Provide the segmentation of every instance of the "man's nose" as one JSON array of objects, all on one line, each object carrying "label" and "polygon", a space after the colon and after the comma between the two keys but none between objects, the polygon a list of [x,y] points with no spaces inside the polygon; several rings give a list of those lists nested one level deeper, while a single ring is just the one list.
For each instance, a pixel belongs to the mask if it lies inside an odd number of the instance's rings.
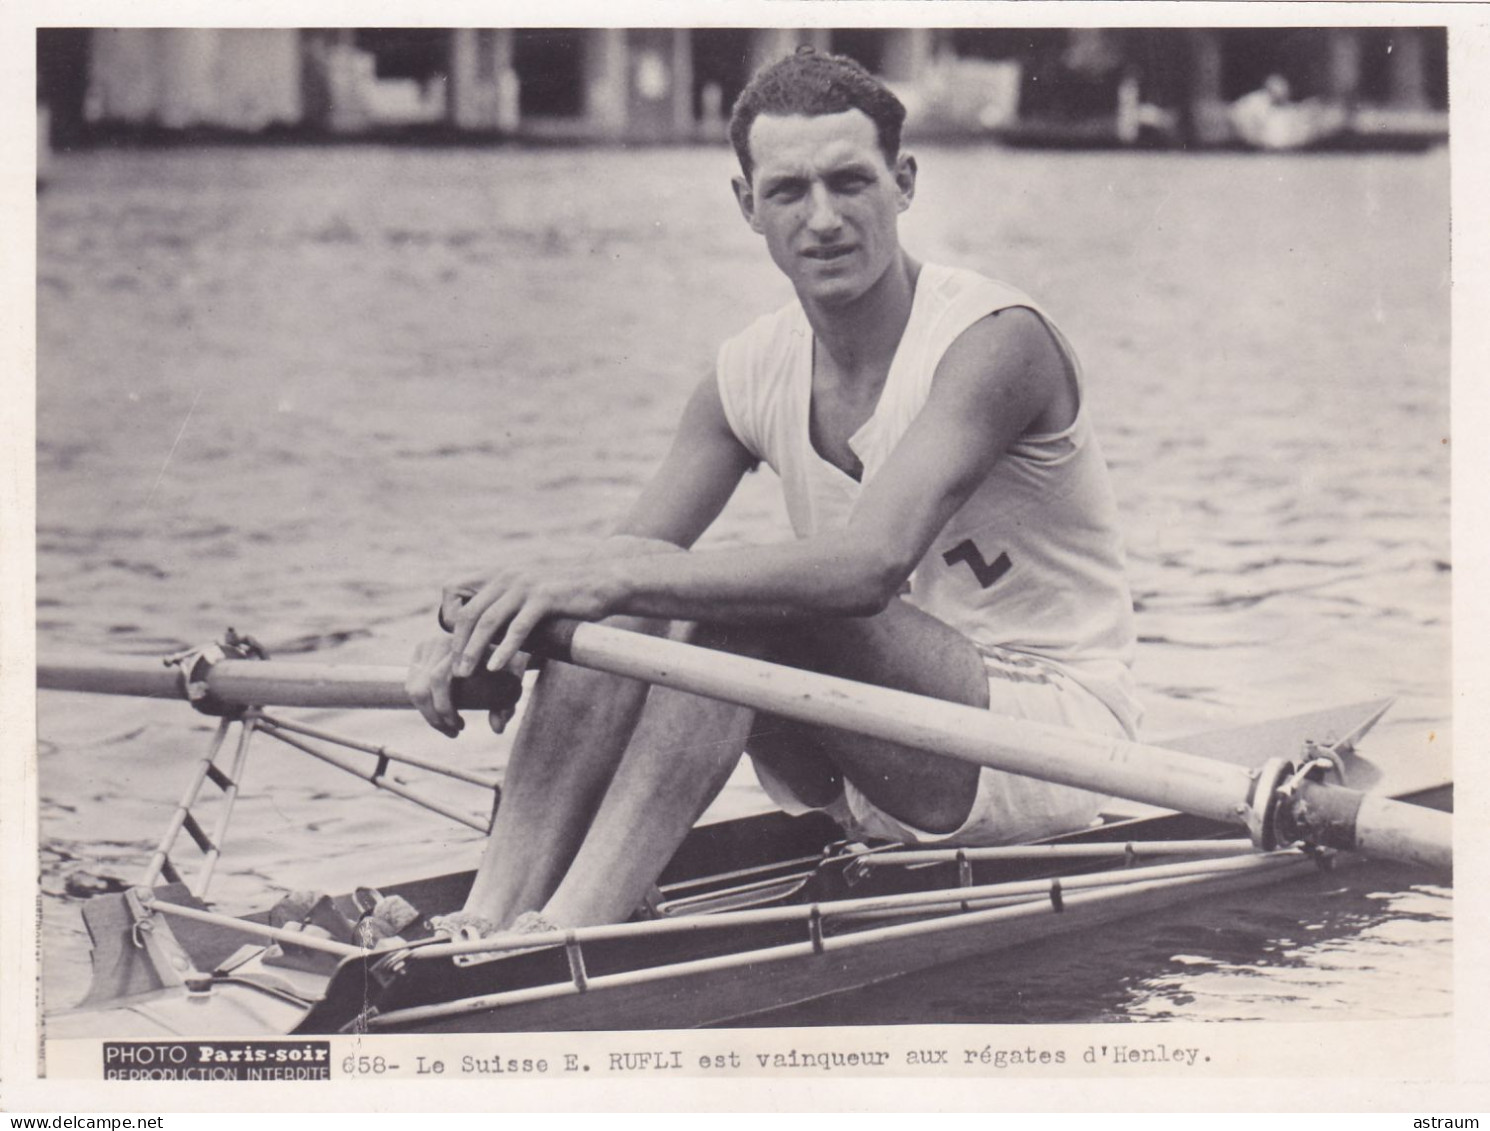
[{"label": "man's nose", "polygon": [[828,233],[837,229],[841,224],[841,216],[832,195],[824,184],[812,187],[808,225],[814,233]]}]

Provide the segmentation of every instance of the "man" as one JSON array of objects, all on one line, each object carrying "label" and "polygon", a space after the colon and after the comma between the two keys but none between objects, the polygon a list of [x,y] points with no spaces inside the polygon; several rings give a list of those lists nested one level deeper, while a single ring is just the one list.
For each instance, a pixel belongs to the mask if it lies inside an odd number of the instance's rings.
[{"label": "man", "polygon": [[[1001,712],[1117,735],[1132,734],[1138,716],[1131,683],[1132,617],[1107,474],[1089,425],[1077,364],[1061,336],[1022,294],[972,273],[917,262],[899,246],[898,217],[914,199],[917,163],[899,148],[904,107],[852,60],[802,51],[760,72],[735,104],[730,133],[742,170],[732,183],[741,212],[793,286],[798,300],[730,340],[687,406],[669,456],[617,531],[594,556],[555,568],[503,567],[461,603],[446,592],[452,636],[422,645],[410,674],[409,694],[431,724],[452,736],[460,727],[449,684],[486,660],[494,670],[513,663],[525,637],[543,617],[609,618],[651,633],[685,620],[696,643]],[[453,933],[608,922],[628,918],[747,749],[766,792],[788,811],[823,808],[854,834],[910,841],[997,843],[1084,825],[1103,799],[905,747],[800,724],[562,664],[550,664],[537,683],[508,767],[502,805],[465,911],[444,924]],[[796,541],[723,552],[687,552],[760,459],[780,473]]]}]

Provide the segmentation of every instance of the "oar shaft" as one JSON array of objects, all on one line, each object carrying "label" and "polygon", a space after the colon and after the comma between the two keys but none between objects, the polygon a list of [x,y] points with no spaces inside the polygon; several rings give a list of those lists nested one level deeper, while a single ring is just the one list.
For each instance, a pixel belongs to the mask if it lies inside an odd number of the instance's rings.
[{"label": "oar shaft", "polygon": [[572,663],[731,702],[794,720],[850,731],[1020,774],[1181,811],[1232,824],[1244,822],[1253,779],[1247,768],[1133,742],[1012,718],[976,708],[700,648],[596,624],[560,626],[567,638],[567,649],[558,631],[547,633],[535,647]]},{"label": "oar shaft", "polygon": [[[1057,727],[830,676],[787,668],[596,624],[559,621],[531,642],[537,651],[584,666],[735,703],[788,718],[880,738],[1010,772],[1247,827],[1256,814],[1259,774],[1246,768],[1156,746]],[[1452,818],[1447,814],[1334,786],[1305,783],[1297,793],[1289,815],[1312,843],[1361,851],[1381,859],[1452,869]],[[1334,813],[1323,825],[1314,818],[1326,798]]]},{"label": "oar shaft", "polygon": [[[404,689],[405,668],[389,665],[365,665],[316,662],[224,659],[213,666],[206,681],[214,699],[228,706],[332,708],[408,708],[410,704]],[[39,688],[156,698],[185,699],[186,695],[180,670],[146,657],[101,657],[43,660],[37,668]],[[490,709],[510,703],[511,696],[503,697],[501,678],[482,674],[456,685],[456,705],[463,709]]]}]

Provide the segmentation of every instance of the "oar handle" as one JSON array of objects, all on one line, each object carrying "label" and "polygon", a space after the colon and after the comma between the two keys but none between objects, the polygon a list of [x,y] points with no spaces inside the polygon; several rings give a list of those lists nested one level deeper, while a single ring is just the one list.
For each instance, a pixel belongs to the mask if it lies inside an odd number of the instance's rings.
[{"label": "oar handle", "polygon": [[[571,618],[549,617],[529,633],[522,650],[543,659],[568,660],[570,644],[576,631],[583,622]],[[446,605],[452,604],[457,608],[463,607],[477,591],[473,586],[461,586],[446,592],[437,613],[437,621],[441,629],[448,633],[455,629]],[[487,646],[488,653],[496,646],[500,638]]]}]

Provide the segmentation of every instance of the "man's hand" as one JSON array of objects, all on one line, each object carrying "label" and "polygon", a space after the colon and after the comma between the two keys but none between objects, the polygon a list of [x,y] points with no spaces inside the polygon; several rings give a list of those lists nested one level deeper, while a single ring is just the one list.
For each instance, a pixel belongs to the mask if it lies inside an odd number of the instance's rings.
[{"label": "man's hand", "polygon": [[405,689],[410,701],[430,725],[448,737],[456,738],[465,723],[454,706],[451,687],[453,661],[447,636],[422,641],[415,650],[406,679]]},{"label": "man's hand", "polygon": [[[505,569],[490,580],[457,583],[444,587],[438,615],[440,626],[452,635],[421,642],[413,657],[405,687],[410,700],[432,727],[454,738],[464,725],[453,703],[452,682],[475,672],[487,648],[496,642],[486,667],[493,671],[505,668],[520,684],[529,659],[520,649],[527,636],[543,617],[555,614],[596,621],[610,614],[621,590],[616,562],[623,558],[682,552],[681,547],[660,538],[617,533],[599,543],[592,556],[552,566]],[[514,711],[510,708],[488,714],[493,731],[501,734]]]},{"label": "man's hand", "polygon": [[456,608],[452,608],[462,587],[447,592],[442,605],[442,619],[452,626],[448,644],[453,678],[462,678],[474,672],[484,659],[487,670],[496,671],[511,666],[527,637],[542,619],[552,616],[565,616],[585,620],[599,620],[615,612],[623,591],[619,572],[612,561],[583,560],[540,567],[506,567],[477,588]]},{"label": "man's hand", "polygon": [[[416,649],[405,684],[405,691],[410,701],[431,725],[449,737],[456,737],[463,727],[463,720],[455,706],[456,693],[453,660],[447,635],[422,642]],[[511,679],[497,678],[490,687],[482,689],[485,701],[502,703],[488,710],[488,721],[494,733],[502,734],[513,717],[522,692],[522,682],[529,657],[520,652],[503,674]]]}]

